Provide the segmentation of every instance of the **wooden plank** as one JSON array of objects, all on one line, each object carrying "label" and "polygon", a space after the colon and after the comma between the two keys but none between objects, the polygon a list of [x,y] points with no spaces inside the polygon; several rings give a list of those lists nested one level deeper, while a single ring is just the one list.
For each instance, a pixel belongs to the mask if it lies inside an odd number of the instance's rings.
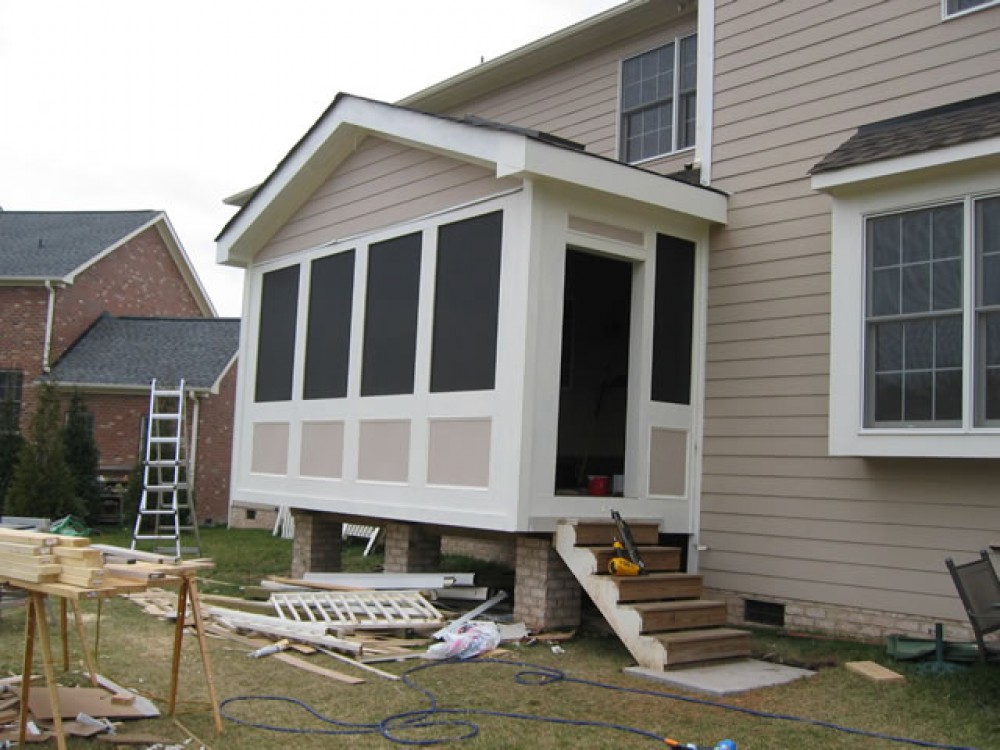
[{"label": "wooden plank", "polygon": [[847,669],[877,682],[900,682],[905,681],[905,676],[872,661],[860,661],[858,662],[850,662],[844,663]]},{"label": "wooden plank", "polygon": [[348,684],[361,684],[366,681],[360,678],[356,678],[339,672],[315,665],[301,658],[284,653],[278,653],[269,657],[284,663],[314,674]]},{"label": "wooden plank", "polygon": [[51,546],[59,544],[61,538],[56,535],[39,532],[24,531],[15,529],[0,528],[0,541],[19,543],[33,543]]},{"label": "wooden plank", "polygon": [[15,554],[30,556],[51,555],[54,546],[37,543],[0,541],[0,552],[17,553]]},{"label": "wooden plank", "polygon": [[58,545],[51,548],[52,552],[57,560],[65,564],[71,564],[89,567],[98,567],[103,566],[103,556],[101,552],[90,547],[69,547]]}]

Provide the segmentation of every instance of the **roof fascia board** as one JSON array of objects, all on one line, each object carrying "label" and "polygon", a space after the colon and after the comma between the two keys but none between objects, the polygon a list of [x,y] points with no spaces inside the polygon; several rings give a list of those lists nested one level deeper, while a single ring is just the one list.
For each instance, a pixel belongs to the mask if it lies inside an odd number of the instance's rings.
[{"label": "roof fascia board", "polygon": [[[631,0],[529,43],[512,51],[435,84],[400,100],[397,104],[436,111],[442,111],[485,90],[500,85],[507,85],[530,74],[536,70],[563,63],[598,45],[606,45],[641,31],[647,26],[645,15],[654,15],[656,3],[651,0]],[[677,10],[678,16],[688,9],[681,7]]]},{"label": "roof fascia board", "polygon": [[351,153],[365,136],[373,135],[483,166],[501,163],[515,169],[523,163],[524,136],[481,128],[382,103],[344,95],[321,119],[223,231],[217,240],[217,261],[232,265],[247,265],[257,251],[300,206],[303,201],[325,181],[339,163]]},{"label": "roof fascia board", "polygon": [[[88,382],[58,381],[52,380],[55,387],[60,390],[77,389],[87,393],[97,393],[113,395],[142,396],[148,396],[150,389],[150,385],[128,384],[101,384]],[[208,389],[201,387],[186,387],[187,390],[193,393],[209,393]]]},{"label": "roof fascia board", "polygon": [[203,314],[209,317],[217,317],[217,312],[205,288],[202,284],[194,268],[190,258],[184,248],[169,218],[165,213],[161,213],[157,228],[169,251],[174,258],[186,282],[196,299],[198,305]]},{"label": "roof fascia board", "polygon": [[238,360],[239,353],[237,349],[232,356],[226,365],[222,369],[216,379],[208,389],[205,389],[206,394],[217,395],[220,391],[222,382]]},{"label": "roof fascia board", "polygon": [[48,283],[56,283],[64,285],[66,282],[64,278],[56,276],[48,277],[24,277],[12,276],[10,277],[4,277],[0,278],[0,286],[44,286]]},{"label": "roof fascia board", "polygon": [[833,193],[841,189],[855,186],[862,183],[916,171],[954,165],[958,163],[1000,155],[1000,138],[990,138],[949,147],[854,166],[813,175],[811,179],[811,185],[814,190]]},{"label": "roof fascia board", "polygon": [[497,176],[532,176],[567,182],[634,201],[685,214],[713,223],[726,224],[727,218],[728,198],[724,194],[607,160],[526,139],[526,155],[523,171],[509,171],[498,166]]}]

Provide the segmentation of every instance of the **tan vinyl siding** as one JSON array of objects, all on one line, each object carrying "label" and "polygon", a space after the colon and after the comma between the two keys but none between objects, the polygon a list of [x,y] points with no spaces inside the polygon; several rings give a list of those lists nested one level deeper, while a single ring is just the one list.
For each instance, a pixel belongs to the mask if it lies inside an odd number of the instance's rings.
[{"label": "tan vinyl siding", "polygon": [[516,188],[520,183],[512,179],[498,180],[490,170],[370,136],[304,204],[257,256],[258,261],[270,259],[417,218],[424,215]]},{"label": "tan vinyl siding", "polygon": [[710,548],[700,558],[708,587],[786,601],[809,601],[903,613],[926,618],[961,618],[961,611],[943,564],[945,556],[970,557],[1000,532],[1000,460],[830,458],[827,451],[830,277],[830,199],[811,190],[807,171],[863,124],[1000,90],[1000,8],[942,24],[940,0],[836,0],[792,0],[766,4],[718,0],[713,157],[713,184],[732,193],[728,226],[713,232],[710,264],[701,542]]},{"label": "tan vinyl siding", "polygon": [[[492,92],[486,97],[466,103],[449,113],[457,116],[472,114],[496,121],[551,133],[583,144],[589,152],[611,158],[618,157],[618,107],[620,64],[622,60],[666,44],[678,37],[692,34],[696,29],[696,17],[690,14],[676,22],[646,32],[598,50],[581,60],[574,60],[536,76]],[[680,170],[693,159],[693,149],[686,149],[675,154],[645,163],[644,167],[667,173]]]}]

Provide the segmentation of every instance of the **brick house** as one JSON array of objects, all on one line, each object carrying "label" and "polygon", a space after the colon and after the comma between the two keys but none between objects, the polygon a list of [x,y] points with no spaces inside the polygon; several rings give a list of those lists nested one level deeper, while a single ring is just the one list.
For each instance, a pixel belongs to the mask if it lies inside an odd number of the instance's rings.
[{"label": "brick house", "polygon": [[428,565],[442,535],[490,538],[512,551],[517,567],[516,615],[537,628],[572,624],[580,606],[571,596],[574,552],[561,546],[561,531],[618,509],[676,541],[732,625],[755,622],[873,637],[892,631],[927,634],[941,621],[957,634],[966,619],[943,561],[1000,543],[1000,264],[1000,3],[995,0],[913,0],[890,2],[632,0],[392,104],[340,94],[260,186],[240,197],[242,207],[218,237],[219,261],[247,269],[241,376],[237,391],[233,494],[241,502],[297,508],[298,565],[335,565],[339,524],[365,518],[387,526],[387,567]]},{"label": "brick house", "polygon": [[198,436],[191,453],[197,456],[195,486],[200,520],[225,523],[227,516],[232,413],[239,321],[218,319],[165,213],[154,211],[71,212],[0,211],[0,397],[19,404],[22,430],[30,420],[40,379],[50,378],[61,388],[79,388],[94,419],[94,435],[100,454],[100,471],[110,487],[120,483],[139,459],[140,437],[148,407],[149,382],[153,378],[187,378],[193,387],[192,434]]}]

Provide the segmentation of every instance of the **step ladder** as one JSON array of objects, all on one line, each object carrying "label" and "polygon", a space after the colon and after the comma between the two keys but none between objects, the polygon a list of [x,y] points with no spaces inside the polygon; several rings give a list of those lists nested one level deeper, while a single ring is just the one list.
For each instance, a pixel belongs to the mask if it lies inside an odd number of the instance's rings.
[{"label": "step ladder", "polygon": [[[149,408],[146,427],[143,473],[143,488],[130,549],[137,550],[140,544],[152,545],[152,552],[170,553],[176,556],[201,556],[200,539],[190,482],[186,422],[186,395],[184,379],[176,386],[158,385],[155,379],[151,383]],[[182,545],[182,536],[187,545]]]}]

